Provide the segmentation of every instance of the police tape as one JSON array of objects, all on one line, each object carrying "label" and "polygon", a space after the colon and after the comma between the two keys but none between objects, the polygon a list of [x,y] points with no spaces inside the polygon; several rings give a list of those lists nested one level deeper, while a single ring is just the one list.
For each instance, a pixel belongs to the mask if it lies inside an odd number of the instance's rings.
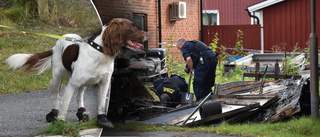
[{"label": "police tape", "polygon": [[[232,48],[218,47],[217,48],[221,49],[234,50],[241,50],[246,51],[257,52],[261,52],[261,50],[251,49],[246,49]],[[269,50],[268,50],[264,50],[264,52],[274,52]]]},{"label": "police tape", "polygon": [[[69,41],[71,41],[75,42],[76,41],[81,42],[81,40],[78,40],[74,38],[70,37],[66,37],[58,35],[45,33],[38,32],[26,30],[18,30],[21,31],[26,32],[38,35],[49,37],[59,39],[63,39]],[[3,25],[0,25],[0,27],[10,29],[15,29],[15,28]]]}]

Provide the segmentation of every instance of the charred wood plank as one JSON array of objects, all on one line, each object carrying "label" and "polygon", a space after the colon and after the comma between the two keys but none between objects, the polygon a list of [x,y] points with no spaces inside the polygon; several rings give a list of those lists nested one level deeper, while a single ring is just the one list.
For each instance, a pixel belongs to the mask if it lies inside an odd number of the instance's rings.
[{"label": "charred wood plank", "polygon": [[212,97],[215,98],[230,98],[245,99],[270,99],[275,97],[275,95],[216,95]]},{"label": "charred wood plank", "polygon": [[[266,78],[273,78],[280,79],[278,78],[287,79],[293,77],[296,79],[300,79],[301,77],[301,75],[289,74],[282,74],[270,73],[266,73],[265,79]],[[243,73],[243,77],[255,77],[257,78],[258,76],[259,80],[262,76],[263,78],[263,74],[259,73]]]}]

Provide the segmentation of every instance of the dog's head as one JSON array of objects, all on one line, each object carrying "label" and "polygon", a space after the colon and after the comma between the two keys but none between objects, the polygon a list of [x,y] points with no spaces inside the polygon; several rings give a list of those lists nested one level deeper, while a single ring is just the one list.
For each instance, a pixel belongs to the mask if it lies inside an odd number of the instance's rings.
[{"label": "dog's head", "polygon": [[122,45],[128,46],[135,49],[143,49],[143,45],[139,43],[141,43],[147,40],[148,39],[147,32],[142,31],[136,28],[136,27],[133,22],[129,20],[120,18],[116,18],[112,20],[111,20],[108,25],[104,30],[102,37],[103,42],[102,43],[104,46],[104,54],[108,55],[109,56],[113,56],[120,50]]}]

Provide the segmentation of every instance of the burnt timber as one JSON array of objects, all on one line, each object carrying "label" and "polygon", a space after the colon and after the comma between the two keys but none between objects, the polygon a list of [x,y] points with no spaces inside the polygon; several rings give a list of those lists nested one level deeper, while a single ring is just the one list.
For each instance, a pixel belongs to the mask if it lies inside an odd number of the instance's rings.
[{"label": "burnt timber", "polygon": [[[282,119],[287,118],[301,112],[304,110],[309,111],[309,109],[304,109],[300,106],[309,106],[310,98],[301,98],[304,92],[308,93],[306,88],[308,84],[308,80],[298,79],[291,79],[264,81],[262,92],[260,95],[261,81],[246,81],[232,82],[216,84],[214,94],[209,97],[208,101],[212,100],[219,101],[222,107],[222,113],[213,115],[202,119],[198,110],[193,114],[192,112],[198,107],[199,103],[192,107],[188,107],[177,111],[163,113],[159,116],[139,121],[140,123],[173,125],[186,126],[209,125],[219,125],[223,120],[231,124],[248,121],[257,123],[266,122],[276,122]],[[188,121],[184,123],[185,119]]]}]

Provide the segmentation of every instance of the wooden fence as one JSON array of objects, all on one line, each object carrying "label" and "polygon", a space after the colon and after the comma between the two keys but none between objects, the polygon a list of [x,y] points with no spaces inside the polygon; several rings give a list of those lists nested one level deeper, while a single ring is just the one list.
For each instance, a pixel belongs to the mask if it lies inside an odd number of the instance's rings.
[{"label": "wooden fence", "polygon": [[[218,43],[218,47],[222,47],[220,46],[222,45],[227,48],[227,53],[232,53],[232,51],[236,44],[238,30],[241,30],[243,33],[243,46],[245,50],[245,52],[260,52],[261,48],[261,30],[260,25],[204,25],[203,28],[203,42],[209,46],[210,43],[213,43],[213,41],[215,33],[218,33],[218,37],[219,39]],[[219,51],[222,49],[218,50]]]}]

